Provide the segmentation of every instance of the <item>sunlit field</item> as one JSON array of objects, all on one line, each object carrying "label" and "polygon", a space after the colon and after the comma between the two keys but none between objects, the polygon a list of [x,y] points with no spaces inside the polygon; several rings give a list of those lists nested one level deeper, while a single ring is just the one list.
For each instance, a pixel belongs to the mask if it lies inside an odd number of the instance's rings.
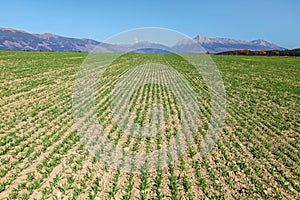
[{"label": "sunlit field", "polygon": [[[185,152],[178,152],[179,159],[153,172],[142,171],[142,173],[126,172],[113,168],[89,152],[81,139],[74,121],[72,106],[72,96],[77,73],[88,53],[66,53],[16,52],[0,51],[0,199],[10,198],[17,199],[181,199],[298,199],[300,192],[300,133],[299,129],[300,119],[300,59],[287,57],[243,56],[211,56],[219,70],[225,86],[227,103],[225,124],[217,142],[206,156],[201,156],[201,142],[206,140],[211,114],[209,96],[205,83],[194,67],[183,62],[175,55],[129,54],[123,57],[121,64],[115,63],[108,67],[99,80],[95,97],[98,123],[102,126],[109,141],[125,151],[140,152],[152,152],[167,146],[178,133],[178,126],[182,120],[179,100],[167,86],[156,83],[148,83],[137,87],[133,81],[127,86],[137,88],[134,93],[128,96],[128,105],[111,98],[116,84],[133,67],[132,63],[142,63],[146,60],[166,65],[175,70],[188,81],[196,97],[199,109],[199,122],[193,135],[194,142],[190,144]],[[155,66],[146,66],[144,79],[160,79],[165,82],[170,79],[172,70],[162,68],[155,74]],[[124,132],[121,124],[137,123],[141,130],[153,131],[153,135],[147,137],[133,136]],[[118,124],[112,113],[112,103],[120,115]],[[122,118],[122,111],[130,113],[131,119]],[[152,120],[164,125],[157,127],[151,125]],[[131,77],[143,76],[133,71]]]}]

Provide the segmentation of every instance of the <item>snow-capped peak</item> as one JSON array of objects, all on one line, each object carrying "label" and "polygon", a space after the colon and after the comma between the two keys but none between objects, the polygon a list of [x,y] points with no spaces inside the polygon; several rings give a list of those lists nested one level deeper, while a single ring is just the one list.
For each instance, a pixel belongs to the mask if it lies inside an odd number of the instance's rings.
[{"label": "snow-capped peak", "polygon": [[198,35],[193,39],[200,43],[206,43],[210,42],[210,38],[205,37],[200,35]]},{"label": "snow-capped peak", "polygon": [[261,39],[259,39],[251,41],[251,43],[259,45],[266,46],[270,45],[272,43],[270,43],[266,41]]}]

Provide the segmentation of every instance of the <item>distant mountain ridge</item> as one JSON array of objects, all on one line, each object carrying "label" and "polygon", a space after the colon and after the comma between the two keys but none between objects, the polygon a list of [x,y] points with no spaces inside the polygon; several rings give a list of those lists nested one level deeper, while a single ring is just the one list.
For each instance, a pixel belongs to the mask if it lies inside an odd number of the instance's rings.
[{"label": "distant mountain ridge", "polygon": [[103,52],[128,52],[133,51],[141,53],[144,51],[141,50],[137,51],[138,48],[146,47],[147,51],[144,52],[151,52],[159,53],[161,48],[162,53],[168,52],[185,53],[203,53],[207,52],[214,53],[218,53],[227,51],[240,50],[245,49],[254,51],[257,50],[284,50],[285,48],[279,46],[268,42],[264,40],[254,40],[250,42],[225,38],[209,38],[199,35],[197,35],[194,39],[190,40],[188,39],[180,41],[172,47],[167,47],[163,45],[149,42],[140,42],[132,44],[116,45],[103,43],[90,39],[81,39],[64,37],[50,33],[38,34],[31,34],[24,31],[7,28],[0,28],[0,50],[17,50],[40,51],[70,52],[78,51],[87,52],[93,51],[96,47],[96,51]]},{"label": "distant mountain ridge", "polygon": [[261,39],[251,41],[249,42],[247,41],[237,40],[226,38],[208,38],[198,35],[193,39],[197,41],[201,44],[201,46],[207,50],[213,53],[218,53],[227,51],[240,50],[249,50],[253,51],[258,50],[282,50],[287,49]]}]

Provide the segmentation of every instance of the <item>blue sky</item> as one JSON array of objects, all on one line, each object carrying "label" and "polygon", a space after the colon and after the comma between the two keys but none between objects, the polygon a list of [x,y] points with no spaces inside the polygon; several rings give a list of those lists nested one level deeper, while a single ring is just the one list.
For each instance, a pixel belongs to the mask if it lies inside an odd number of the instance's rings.
[{"label": "blue sky", "polygon": [[299,23],[300,15],[300,0],[251,0],[247,1],[237,0],[176,1],[158,0],[126,0],[108,0],[104,1],[98,0],[77,0],[30,0],[26,1],[18,0],[11,0],[7,1],[1,1],[0,8],[0,27],[14,28],[24,30],[33,33],[43,33],[48,32],[70,37],[87,38],[95,39],[99,41],[103,41],[110,36],[129,29],[144,27],[159,27],[172,29],[183,33],[191,37],[195,37],[198,34],[208,37],[226,37],[236,39],[245,40],[264,39],[287,48],[293,48],[300,47],[300,27]]}]

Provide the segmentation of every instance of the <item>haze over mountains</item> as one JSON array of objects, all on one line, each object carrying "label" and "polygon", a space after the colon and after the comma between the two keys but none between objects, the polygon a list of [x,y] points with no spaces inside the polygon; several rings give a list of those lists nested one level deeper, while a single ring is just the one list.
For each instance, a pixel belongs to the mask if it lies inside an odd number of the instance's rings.
[{"label": "haze over mountains", "polygon": [[142,47],[145,47],[147,53],[159,53],[161,48],[162,53],[170,52],[183,53],[203,53],[207,52],[214,53],[218,53],[226,51],[239,50],[245,49],[250,50],[282,50],[286,49],[277,45],[263,40],[244,41],[225,38],[208,38],[198,35],[192,40],[182,40],[170,48],[160,44],[145,42],[140,42],[132,44],[116,45],[103,43],[90,39],[81,39],[64,37],[49,33],[41,34],[31,34],[23,31],[7,28],[0,28],[0,50],[18,50],[41,51],[70,52],[78,51],[87,52],[93,51],[97,46],[96,51],[101,52],[126,52],[133,51],[143,53],[143,50],[136,50]]}]

